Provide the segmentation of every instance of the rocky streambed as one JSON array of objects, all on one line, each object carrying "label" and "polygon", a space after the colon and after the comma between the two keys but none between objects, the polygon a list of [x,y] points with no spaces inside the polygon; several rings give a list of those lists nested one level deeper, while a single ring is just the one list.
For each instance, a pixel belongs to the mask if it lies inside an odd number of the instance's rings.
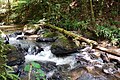
[{"label": "rocky streambed", "polygon": [[[28,72],[26,72],[23,70],[26,64],[28,64],[33,61],[34,61],[42,66],[41,67],[40,69],[44,72],[46,80],[120,80],[120,66],[119,57],[116,59],[109,58],[110,55],[107,55],[106,53],[90,48],[92,47],[83,42],[81,46],[82,47],[77,47],[69,38],[69,40],[64,36],[61,33],[57,32],[54,33],[47,30],[40,29],[34,32],[16,31],[14,33],[8,34],[6,35],[9,37],[9,41],[7,38],[5,42],[8,40],[9,44],[13,45],[13,47],[8,53],[8,60],[7,65],[8,65],[13,67],[15,71],[14,73],[19,75],[22,80],[28,80]],[[31,74],[31,80],[36,80],[36,76],[35,78],[33,74]],[[34,70],[32,70],[32,73],[34,73]]]}]

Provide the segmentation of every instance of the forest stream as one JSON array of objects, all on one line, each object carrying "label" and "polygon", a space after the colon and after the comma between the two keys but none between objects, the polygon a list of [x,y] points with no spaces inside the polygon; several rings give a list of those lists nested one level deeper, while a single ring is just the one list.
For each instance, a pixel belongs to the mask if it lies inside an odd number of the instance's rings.
[{"label": "forest stream", "polygon": [[0,80],[120,80],[120,0],[0,0]]},{"label": "forest stream", "polygon": [[[8,31],[6,35],[9,37],[9,44],[10,44],[16,47],[18,51],[17,54],[15,54],[11,52],[9,56],[8,54],[8,65],[13,67],[14,69],[15,74],[17,74],[20,76],[21,80],[27,80],[28,78],[27,74],[29,74],[23,70],[23,69],[27,63],[28,64],[33,61],[40,64],[41,66],[41,70],[44,72],[46,80],[120,80],[120,65],[119,63],[111,62],[105,62],[101,57],[95,56],[102,53],[104,54],[104,52],[97,51],[94,49],[93,49],[88,45],[87,45],[83,48],[78,50],[78,52],[74,52],[68,55],[62,56],[57,56],[51,52],[51,47],[53,42],[38,42],[33,38],[28,39],[23,31],[18,31],[18,30],[11,33]],[[36,80],[36,78],[33,73],[34,73],[34,70],[32,70],[31,77],[32,75],[31,80]],[[16,56],[16,60],[15,58]],[[42,76],[41,79],[42,80]]]}]

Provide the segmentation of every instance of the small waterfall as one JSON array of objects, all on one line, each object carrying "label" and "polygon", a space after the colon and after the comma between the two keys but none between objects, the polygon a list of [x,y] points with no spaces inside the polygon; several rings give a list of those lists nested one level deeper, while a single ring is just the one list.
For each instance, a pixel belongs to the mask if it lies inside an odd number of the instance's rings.
[{"label": "small waterfall", "polygon": [[27,54],[25,57],[26,61],[26,62],[35,61],[48,61],[55,62],[57,66],[58,65],[69,64],[72,68],[73,66],[76,61],[75,60],[75,56],[72,55],[64,57],[57,57],[51,53],[51,49],[50,51],[51,45],[43,46],[45,45],[41,46],[44,48],[44,51],[42,51],[36,55]]},{"label": "small waterfall", "polygon": [[[27,48],[27,52],[24,54],[28,54],[25,56],[25,62],[27,63],[31,61],[46,61],[55,62],[57,66],[58,65],[69,64],[71,68],[73,68],[75,63],[76,63],[75,56],[74,54],[64,57],[57,57],[53,54],[52,54],[50,49],[51,47],[51,43],[47,43],[41,42],[43,43],[38,43],[34,41],[24,40],[17,40],[16,38],[20,36],[24,36],[23,35],[23,34],[16,37],[10,37],[9,42],[11,43],[9,44],[16,45],[20,44],[22,48]],[[40,52],[36,54],[34,48],[39,48],[37,46],[39,45],[42,49],[43,47],[43,51]]]}]

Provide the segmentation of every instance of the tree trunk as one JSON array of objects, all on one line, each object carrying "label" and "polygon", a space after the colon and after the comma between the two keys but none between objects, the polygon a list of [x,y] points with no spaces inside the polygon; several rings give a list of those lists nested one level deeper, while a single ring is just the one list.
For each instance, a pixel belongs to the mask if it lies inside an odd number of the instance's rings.
[{"label": "tree trunk", "polygon": [[104,4],[104,0],[101,0],[101,4],[99,12],[100,17],[102,14],[102,12]]},{"label": "tree trunk", "polygon": [[92,0],[90,0],[90,4],[91,10],[91,15],[92,19],[91,17],[93,23],[94,21],[95,23],[95,19],[93,7]]},{"label": "tree trunk", "polygon": [[120,53],[115,51],[116,50],[113,50],[105,48],[98,46],[98,43],[97,42],[86,38],[79,35],[73,33],[64,29],[60,28],[50,24],[46,23],[45,26],[46,28],[50,28],[56,31],[58,31],[68,36],[69,37],[70,37],[78,41],[83,41],[93,46],[93,48],[107,53],[118,56],[120,57]]},{"label": "tree trunk", "polygon": [[9,9],[7,17],[7,22],[9,25],[10,21],[9,17],[10,15],[11,9],[11,5],[9,0],[8,1],[8,9]]}]

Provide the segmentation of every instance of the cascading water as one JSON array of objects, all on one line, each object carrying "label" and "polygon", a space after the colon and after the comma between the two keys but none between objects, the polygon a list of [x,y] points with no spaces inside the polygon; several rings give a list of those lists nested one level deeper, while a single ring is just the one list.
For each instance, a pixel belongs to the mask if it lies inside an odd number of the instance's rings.
[{"label": "cascading water", "polygon": [[[73,53],[70,55],[63,57],[58,57],[53,54],[52,53],[50,49],[51,49],[51,43],[39,42],[27,40],[17,40],[18,37],[22,37],[24,36],[23,32],[21,35],[14,37],[10,37],[9,42],[10,44],[21,47],[22,48],[24,53],[25,53],[25,62],[28,63],[32,61],[37,61],[42,66],[41,68],[46,72],[46,76],[48,80],[64,80],[68,80],[68,76],[71,75],[71,80],[114,80],[114,77],[110,77],[110,79],[107,75],[105,76],[102,75],[103,73],[99,71],[104,71],[102,72],[112,74],[117,73],[117,69],[115,68],[113,63],[104,63],[102,59],[102,58],[96,56],[97,53],[101,54],[101,52],[97,52],[89,46],[85,46],[85,48],[80,50],[79,49],[79,53]],[[87,71],[83,70],[84,69],[87,69]],[[120,80],[116,78],[115,80]],[[91,72],[93,73],[89,73],[89,71]],[[96,74],[95,72],[97,72],[97,76]],[[63,71],[61,70],[62,68],[63,70]],[[95,70],[98,69],[100,70]],[[76,78],[73,77],[75,76]],[[84,68],[82,69],[80,68]],[[65,75],[64,73],[65,71]],[[67,73],[68,71],[68,75]],[[53,75],[54,77],[52,77]],[[67,75],[67,79],[66,77]],[[55,79],[53,78],[55,77]],[[99,73],[101,74],[98,74]],[[48,79],[49,78],[51,79]]]},{"label": "cascading water", "polygon": [[[56,63],[56,65],[58,65],[69,64],[71,68],[73,68],[75,63],[76,63],[75,56],[74,54],[64,57],[57,57],[53,54],[52,54],[50,49],[51,47],[51,43],[44,43],[46,42],[39,43],[34,41],[24,40],[16,40],[16,39],[18,36],[17,37],[13,38],[15,37],[11,37],[9,40],[10,44],[15,45],[20,44],[22,48],[28,48],[26,53],[24,54],[26,54],[25,58],[25,62],[27,63],[31,61],[48,61]],[[41,46],[39,47],[43,48],[43,51],[36,53],[34,48],[39,48],[36,46]],[[19,35],[19,37],[24,36],[23,34],[21,35]]]},{"label": "cascading water", "polygon": [[75,57],[73,55],[62,58],[63,57],[57,57],[51,53],[51,49],[50,51],[51,45],[43,45],[42,48],[44,48],[44,51],[42,51],[36,55],[27,54],[27,55],[25,56],[26,62],[33,61],[49,61],[54,62],[57,64],[55,65],[69,64],[70,64],[72,68],[75,62]]}]

